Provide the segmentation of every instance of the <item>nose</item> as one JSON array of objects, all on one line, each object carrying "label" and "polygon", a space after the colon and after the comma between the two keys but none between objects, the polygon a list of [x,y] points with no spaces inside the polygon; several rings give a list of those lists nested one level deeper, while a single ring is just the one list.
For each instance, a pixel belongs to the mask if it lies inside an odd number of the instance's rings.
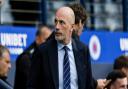
[{"label": "nose", "polygon": [[59,23],[56,23],[55,28],[56,26],[56,30],[59,30],[60,26]]}]

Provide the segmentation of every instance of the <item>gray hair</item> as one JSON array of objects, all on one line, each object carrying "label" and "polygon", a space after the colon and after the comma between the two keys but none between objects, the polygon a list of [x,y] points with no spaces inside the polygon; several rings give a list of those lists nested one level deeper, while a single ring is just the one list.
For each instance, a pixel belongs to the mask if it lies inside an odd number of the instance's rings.
[{"label": "gray hair", "polygon": [[0,45],[0,58],[3,57],[3,53],[6,52],[8,52],[10,54],[9,50],[7,49],[9,48],[4,47],[6,46]]}]

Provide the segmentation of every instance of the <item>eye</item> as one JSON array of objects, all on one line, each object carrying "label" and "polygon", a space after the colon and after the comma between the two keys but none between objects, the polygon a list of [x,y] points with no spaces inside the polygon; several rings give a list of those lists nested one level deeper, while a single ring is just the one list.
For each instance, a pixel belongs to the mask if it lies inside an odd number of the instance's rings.
[{"label": "eye", "polygon": [[60,20],[60,24],[62,24],[62,25],[66,23],[62,20]]},{"label": "eye", "polygon": [[54,21],[56,25],[57,21],[57,20],[55,19]]}]

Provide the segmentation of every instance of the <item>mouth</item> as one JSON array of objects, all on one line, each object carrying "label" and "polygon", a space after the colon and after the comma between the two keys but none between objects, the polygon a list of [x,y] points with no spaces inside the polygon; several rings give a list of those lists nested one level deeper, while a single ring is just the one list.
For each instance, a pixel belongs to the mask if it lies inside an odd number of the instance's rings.
[{"label": "mouth", "polygon": [[56,32],[55,35],[58,36],[62,34],[60,32]]}]

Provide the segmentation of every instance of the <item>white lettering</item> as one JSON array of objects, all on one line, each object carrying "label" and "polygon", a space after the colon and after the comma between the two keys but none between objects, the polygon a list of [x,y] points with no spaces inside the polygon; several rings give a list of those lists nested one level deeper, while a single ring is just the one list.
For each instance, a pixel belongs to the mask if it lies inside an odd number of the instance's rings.
[{"label": "white lettering", "polygon": [[9,33],[1,33],[0,36],[0,41],[2,42],[0,42],[2,45],[9,46],[13,46],[26,47],[27,34],[23,34]]},{"label": "white lettering", "polygon": [[128,51],[128,38],[121,38],[120,41],[120,49],[123,51]]},{"label": "white lettering", "polygon": [[14,55],[18,55],[22,53],[23,52],[23,48],[15,48],[9,47],[11,48],[8,48],[11,54]]}]

